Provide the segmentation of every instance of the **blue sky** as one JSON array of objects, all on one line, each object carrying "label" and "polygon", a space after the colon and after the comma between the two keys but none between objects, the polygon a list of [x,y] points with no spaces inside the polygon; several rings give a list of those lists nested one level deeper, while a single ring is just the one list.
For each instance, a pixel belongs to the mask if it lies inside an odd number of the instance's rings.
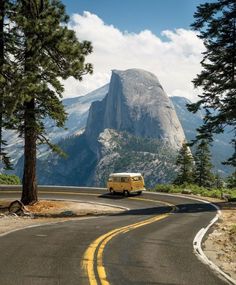
[{"label": "blue sky", "polygon": [[190,27],[194,20],[193,15],[198,5],[205,2],[205,0],[86,0],[62,0],[66,7],[67,13],[72,17],[68,27],[74,30],[79,40],[86,40],[91,41],[93,48],[93,53],[86,58],[86,61],[93,64],[94,68],[94,74],[84,76],[83,82],[78,82],[71,78],[65,82],[65,88],[64,97],[72,97],[85,95],[90,92],[108,83],[113,69],[124,70],[132,68],[140,68],[153,73],[157,76],[164,89],[169,96],[183,96],[195,101],[199,92],[193,88],[192,81],[201,70],[200,63],[204,49],[203,42],[197,36],[196,32],[191,30]]},{"label": "blue sky", "polygon": [[147,29],[151,30],[154,34],[160,35],[161,31],[168,29],[183,28],[188,28],[193,21],[193,15],[196,10],[196,6],[206,1],[204,0],[63,0],[63,2],[66,6],[67,12],[70,15],[77,13],[81,14],[84,11],[88,11],[97,15],[104,20],[107,24],[111,24],[123,31],[134,32],[136,33],[142,30]]}]

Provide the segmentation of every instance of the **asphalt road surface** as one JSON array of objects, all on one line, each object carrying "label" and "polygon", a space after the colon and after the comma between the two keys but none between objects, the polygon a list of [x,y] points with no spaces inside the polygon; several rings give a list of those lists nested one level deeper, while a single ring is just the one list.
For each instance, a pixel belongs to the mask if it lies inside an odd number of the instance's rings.
[{"label": "asphalt road surface", "polygon": [[[95,217],[86,217],[79,220],[30,228],[14,232],[0,238],[0,285],[82,285],[86,284],[95,285],[140,285],[148,284],[165,285],[218,285],[229,284],[217,276],[210,268],[199,261],[193,252],[193,240],[198,231],[207,225],[216,214],[216,210],[211,205],[181,197],[175,197],[145,193],[139,196],[124,197],[120,195],[111,195],[101,190],[90,190],[86,189],[78,191],[68,188],[68,194],[64,191],[40,192],[40,198],[66,199],[97,202],[115,205],[130,208],[121,214]],[[0,198],[19,197],[17,193],[9,194],[0,190]]]}]

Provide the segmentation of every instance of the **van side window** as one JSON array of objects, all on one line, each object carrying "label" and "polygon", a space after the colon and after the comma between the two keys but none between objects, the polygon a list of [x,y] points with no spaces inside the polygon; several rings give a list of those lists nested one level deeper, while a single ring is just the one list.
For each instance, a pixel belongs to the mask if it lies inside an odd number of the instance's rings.
[{"label": "van side window", "polygon": [[113,177],[113,181],[116,182],[120,182],[121,181],[120,177]]},{"label": "van side window", "polygon": [[129,178],[127,177],[121,177],[121,182],[127,182],[125,183],[129,182]]}]

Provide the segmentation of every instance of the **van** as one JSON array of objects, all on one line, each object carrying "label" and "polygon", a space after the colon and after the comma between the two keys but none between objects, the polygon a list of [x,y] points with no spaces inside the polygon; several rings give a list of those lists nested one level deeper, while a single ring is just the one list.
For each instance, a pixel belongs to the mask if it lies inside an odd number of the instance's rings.
[{"label": "van", "polygon": [[107,189],[108,189],[110,193],[115,194],[116,192],[123,193],[127,197],[130,193],[134,193],[141,194],[143,190],[147,190],[145,188],[144,180],[143,176],[139,173],[113,173],[109,175],[109,176],[107,184]]}]

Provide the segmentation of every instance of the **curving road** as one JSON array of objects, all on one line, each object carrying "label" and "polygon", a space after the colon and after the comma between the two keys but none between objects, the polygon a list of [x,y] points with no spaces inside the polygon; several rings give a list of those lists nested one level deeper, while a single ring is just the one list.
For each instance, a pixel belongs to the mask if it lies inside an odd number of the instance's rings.
[{"label": "curving road", "polygon": [[[39,198],[58,199],[66,199],[109,204],[129,208],[129,210],[117,215],[83,218],[79,220],[30,228],[14,232],[0,238],[0,285],[81,285],[85,284],[96,285],[107,285],[111,284],[118,285],[140,284],[173,285],[219,285],[228,284],[213,273],[210,268],[199,261],[193,252],[193,240],[196,234],[201,228],[206,226],[215,215],[217,211],[211,205],[181,197],[174,197],[166,195],[146,193],[140,196],[125,197],[117,195],[113,196],[100,189],[79,189],[62,187],[55,189],[41,189]],[[18,192],[0,191],[0,198],[19,197]]]}]

